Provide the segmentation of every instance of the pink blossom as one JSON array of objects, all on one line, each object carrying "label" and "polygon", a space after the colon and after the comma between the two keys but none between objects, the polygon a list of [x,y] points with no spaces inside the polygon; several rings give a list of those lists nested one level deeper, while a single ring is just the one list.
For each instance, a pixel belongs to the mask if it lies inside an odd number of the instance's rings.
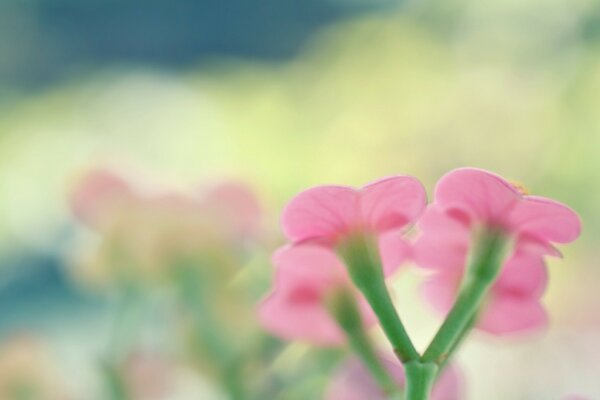
[{"label": "pink blossom", "polygon": [[135,196],[134,190],[128,182],[122,177],[109,169],[103,168],[96,168],[89,171],[83,176],[79,180],[73,189],[71,194],[70,201],[71,207],[75,216],[90,226],[97,228],[106,221],[111,213],[118,212],[118,208]]},{"label": "pink blossom", "polygon": [[151,184],[142,180],[127,179],[122,175],[104,168],[97,168],[84,175],[73,188],[70,198],[71,208],[80,221],[100,235],[100,240],[94,250],[81,259],[82,268],[78,270],[84,279],[94,282],[106,282],[118,277],[135,274],[149,278],[153,281],[162,280],[173,270],[169,268],[182,260],[195,260],[203,257],[219,263],[219,277],[227,278],[239,268],[238,256],[243,255],[248,243],[259,238],[261,211],[254,195],[245,185],[235,182],[221,182],[202,191],[194,190],[184,191]]},{"label": "pink blossom", "polygon": [[380,251],[383,255],[385,273],[390,274],[407,256],[407,247],[400,237],[401,230],[414,222],[422,213],[426,205],[426,194],[420,182],[414,178],[406,176],[395,176],[382,179],[369,184],[358,190],[353,188],[342,186],[321,186],[306,190],[293,198],[283,212],[282,221],[284,233],[293,243],[316,242],[330,246],[336,245],[352,234],[359,232],[378,235],[380,239]]},{"label": "pink blossom", "polygon": [[120,174],[105,168],[98,167],[89,171],[81,177],[71,192],[70,202],[73,212],[80,220],[96,230],[104,230],[117,220],[126,218],[133,212],[149,209],[149,214],[170,214],[174,215],[187,214],[192,219],[201,219],[204,226],[227,234],[233,239],[241,239],[245,237],[254,236],[258,233],[261,213],[259,203],[250,189],[241,183],[226,181],[198,192],[186,192],[150,185],[140,185],[146,182],[131,182]]},{"label": "pink blossom", "polygon": [[[282,222],[285,234],[292,241],[292,245],[275,255],[274,262],[277,268],[274,291],[261,305],[260,316],[264,326],[277,335],[287,339],[300,339],[323,345],[336,345],[344,342],[345,336],[324,305],[330,293],[341,287],[352,287],[347,270],[332,248],[350,236],[356,234],[374,234],[378,238],[384,273],[389,276],[408,256],[410,248],[401,235],[402,229],[416,220],[425,207],[425,193],[420,183],[412,177],[399,176],[380,180],[358,190],[340,186],[320,186],[302,192],[291,201],[283,212]],[[365,325],[372,325],[375,321],[372,312],[363,299],[359,297]]]},{"label": "pink blossom", "polygon": [[[380,388],[362,363],[357,358],[353,357],[345,362],[338,370],[335,374],[326,392],[325,399],[328,400],[383,400],[388,398]],[[453,366],[449,364],[436,383],[432,392],[431,400],[458,400],[463,398],[462,391],[462,380],[459,371]],[[405,378],[404,367],[397,361],[387,357],[381,357],[381,361],[392,377],[401,389],[405,384]]]},{"label": "pink blossom", "polygon": [[430,205],[418,224],[420,235],[414,244],[413,253],[415,260],[420,266],[434,270],[434,274],[424,283],[423,293],[438,310],[445,312],[450,309],[460,286],[475,229],[490,229],[501,230],[508,237],[514,240],[514,248],[504,264],[498,279],[494,284],[478,323],[480,329],[496,334],[514,333],[543,327],[547,322],[547,315],[540,301],[547,282],[547,271],[542,259],[543,255],[560,255],[552,243],[566,243],[575,239],[580,233],[580,222],[576,214],[566,206],[553,200],[522,194],[509,183],[497,175],[477,169],[466,168],[453,171],[442,178],[436,187],[434,203]]},{"label": "pink blossom", "polygon": [[519,240],[523,239],[536,241],[543,245],[554,243],[567,243],[576,239],[580,235],[581,225],[579,219],[575,212],[563,204],[547,198],[522,194],[516,187],[499,176],[487,171],[470,168],[463,168],[452,171],[440,179],[435,190],[435,205],[445,212],[462,212],[466,223],[472,225],[476,223],[499,228]]},{"label": "pink blossom", "polygon": [[[316,245],[286,247],[277,252],[272,259],[276,267],[275,286],[274,290],[261,304],[259,310],[259,318],[262,324],[267,330],[280,337],[290,340],[303,340],[320,345],[341,345],[345,340],[345,335],[326,308],[327,297],[337,288],[350,287],[349,277],[343,265],[333,252]],[[366,302],[360,299],[360,309],[366,326],[372,325],[376,320]]]}]

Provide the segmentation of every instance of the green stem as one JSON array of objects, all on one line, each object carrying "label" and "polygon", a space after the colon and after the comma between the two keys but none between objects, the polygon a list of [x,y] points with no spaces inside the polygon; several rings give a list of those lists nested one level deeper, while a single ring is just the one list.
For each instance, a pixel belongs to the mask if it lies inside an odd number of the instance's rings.
[{"label": "green stem", "polygon": [[386,286],[381,263],[376,244],[373,239],[363,234],[349,237],[338,249],[345,262],[350,275],[354,283],[362,293],[375,313],[386,336],[392,345],[395,353],[403,363],[419,359],[419,355],[406,331],[393,303]]},{"label": "green stem", "polygon": [[362,285],[362,292],[374,311],[386,336],[392,345],[395,353],[403,363],[418,359],[419,355],[406,331],[393,303],[383,279],[381,281],[375,280],[369,284]]},{"label": "green stem", "polygon": [[113,363],[109,362],[103,362],[101,366],[102,371],[105,385],[106,385],[105,389],[108,393],[107,392],[108,397],[112,400],[130,400],[131,396],[130,397],[129,391],[125,384],[122,374],[120,374],[117,367]]},{"label": "green stem", "polygon": [[387,394],[399,393],[399,388],[397,384],[382,364],[365,331],[363,322],[355,296],[349,288],[342,288],[335,290],[329,299],[328,304],[329,311],[342,329],[346,332],[352,348],[362,361],[364,365],[375,379],[382,390]]},{"label": "green stem", "polygon": [[353,349],[361,359],[366,367],[377,382],[380,387],[385,393],[390,394],[399,391],[398,385],[392,378],[388,372],[381,363],[364,332],[350,336],[350,342]]},{"label": "green stem", "polygon": [[423,362],[433,362],[439,365],[444,364],[463,336],[467,334],[470,322],[475,316],[482,302],[496,278],[500,270],[504,256],[506,240],[504,234],[494,231],[485,232],[478,244],[473,261],[469,267],[465,276],[465,282],[451,310],[429,346],[421,358]]},{"label": "green stem", "polygon": [[459,335],[448,352],[448,356],[439,364],[438,377],[442,373],[448,362],[456,352],[457,350],[471,331],[475,324],[477,320],[477,314],[471,318],[465,327]]},{"label": "green stem", "polygon": [[423,363],[419,361],[413,361],[405,364],[406,380],[406,400],[428,400],[438,371],[438,366],[434,363]]},{"label": "green stem", "polygon": [[204,353],[204,357],[211,358],[217,367],[224,386],[231,400],[247,399],[250,395],[246,393],[242,380],[242,355],[235,351],[223,330],[211,304],[211,290],[215,289],[205,284],[201,271],[202,266],[195,266],[184,263],[178,267],[177,272],[183,304],[186,312],[191,314],[196,343]]}]

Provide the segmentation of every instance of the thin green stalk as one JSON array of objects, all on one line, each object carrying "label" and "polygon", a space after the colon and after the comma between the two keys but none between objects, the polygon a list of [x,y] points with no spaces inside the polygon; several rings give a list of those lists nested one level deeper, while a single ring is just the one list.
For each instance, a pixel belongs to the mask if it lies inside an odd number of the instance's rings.
[{"label": "thin green stalk", "polygon": [[353,349],[360,358],[366,367],[377,382],[379,386],[385,393],[390,394],[400,391],[399,387],[382,364],[371,344],[365,334],[356,332],[350,338],[350,343]]},{"label": "thin green stalk", "polygon": [[477,315],[474,315],[468,323],[453,344],[448,353],[448,356],[439,364],[438,377],[442,373],[448,362],[453,356],[469,334],[474,326],[477,320]]},{"label": "thin green stalk", "polygon": [[397,384],[383,365],[365,331],[364,326],[355,296],[351,291],[346,288],[340,288],[331,295],[328,302],[328,307],[330,312],[339,325],[346,333],[352,348],[362,361],[364,365],[384,392],[391,395],[399,392],[399,388]]},{"label": "thin green stalk", "polygon": [[419,359],[419,355],[406,331],[393,303],[386,286],[379,254],[373,239],[366,235],[361,234],[348,238],[338,249],[345,262],[352,280],[365,297],[376,315],[385,334],[392,345],[395,353],[403,363]]},{"label": "thin green stalk", "polygon": [[439,365],[445,363],[449,356],[460,340],[467,333],[469,323],[475,316],[482,302],[500,271],[505,251],[506,239],[502,233],[491,231],[485,233],[479,241],[473,260],[467,271],[464,284],[453,307],[422,357],[422,362],[433,362]]}]

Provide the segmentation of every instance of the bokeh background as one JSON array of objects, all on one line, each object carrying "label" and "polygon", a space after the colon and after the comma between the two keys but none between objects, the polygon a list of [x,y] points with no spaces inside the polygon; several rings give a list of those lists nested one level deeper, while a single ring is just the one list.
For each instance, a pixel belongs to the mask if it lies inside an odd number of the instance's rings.
[{"label": "bokeh background", "polygon": [[[0,4],[0,339],[7,355],[16,342],[43,348],[45,362],[74,399],[104,399],[103,384],[96,367],[106,346],[114,311],[114,291],[91,288],[78,280],[76,256],[94,237],[71,213],[68,197],[80,173],[96,165],[109,166],[182,188],[233,178],[250,184],[260,200],[266,237],[251,259],[257,286],[266,290],[270,273],[269,254],[281,241],[277,218],[286,200],[307,186],[328,183],[359,185],[382,176],[400,173],[420,177],[430,193],[438,177],[458,166],[479,166],[524,183],[532,193],[555,198],[572,206],[582,217],[585,231],[579,241],[564,250],[564,260],[551,260],[550,286],[545,298],[553,323],[546,332],[518,339],[502,340],[475,335],[458,356],[467,381],[467,399],[559,399],[571,392],[600,399],[600,212],[600,4],[592,0],[470,1],[309,0],[301,2],[274,0],[259,1],[3,0]],[[418,274],[408,272],[396,289],[399,306],[420,347],[426,344],[438,322],[414,294]],[[164,398],[219,398],[217,394],[192,395],[204,385],[192,378],[194,388]],[[142,330],[143,341],[155,344],[165,340],[150,327]],[[286,358],[308,349],[289,349]]]}]

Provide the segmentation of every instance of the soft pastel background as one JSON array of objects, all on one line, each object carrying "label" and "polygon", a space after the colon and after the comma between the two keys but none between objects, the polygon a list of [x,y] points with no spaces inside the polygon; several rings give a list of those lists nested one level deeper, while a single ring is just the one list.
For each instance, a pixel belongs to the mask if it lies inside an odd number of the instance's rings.
[{"label": "soft pastel background", "polygon": [[[91,165],[108,165],[182,187],[232,178],[249,182],[263,203],[265,228],[273,237],[262,247],[267,254],[278,242],[278,214],[288,198],[307,186],[324,183],[360,184],[382,176],[401,173],[420,177],[430,193],[437,179],[449,169],[467,165],[489,169],[525,184],[532,193],[555,198],[572,206],[582,217],[585,231],[579,241],[564,250],[564,260],[551,260],[551,283],[545,299],[553,322],[547,332],[511,341],[474,335],[459,356],[468,384],[468,399],[559,399],[572,392],[600,399],[600,126],[600,5],[592,0],[474,1],[369,1],[363,0],[251,1],[7,0],[0,1],[0,342],[15,337],[33,337],[44,343],[49,363],[77,399],[99,399],[94,363],[105,344],[109,296],[78,283],[73,277],[74,257],[89,234],[73,219],[66,198],[77,176]],[[398,305],[420,347],[426,344],[438,322],[415,295],[416,273],[408,272],[398,281]],[[254,260],[268,277],[270,271],[266,254]]]}]

